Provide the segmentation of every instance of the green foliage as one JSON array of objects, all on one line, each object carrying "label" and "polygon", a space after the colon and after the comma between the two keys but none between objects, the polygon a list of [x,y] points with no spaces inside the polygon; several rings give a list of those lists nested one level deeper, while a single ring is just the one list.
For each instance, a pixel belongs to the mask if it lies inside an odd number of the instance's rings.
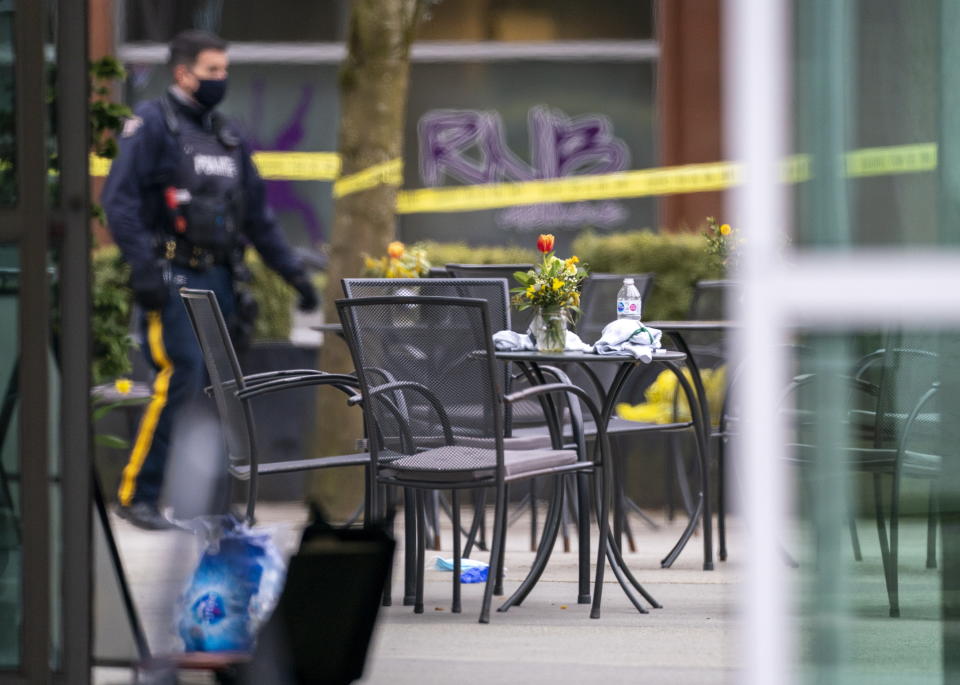
[{"label": "green foliage", "polygon": [[280,276],[266,266],[254,250],[247,250],[245,257],[246,264],[253,276],[249,285],[251,293],[258,304],[258,312],[253,335],[254,340],[285,340],[289,338],[292,322],[292,308],[296,297],[295,292]]},{"label": "green foliage", "polygon": [[89,108],[89,118],[91,149],[95,154],[110,159],[115,158],[118,149],[114,135],[122,129],[124,119],[132,115],[131,109],[125,105],[110,100],[112,82],[125,80],[127,75],[125,70],[118,60],[111,56],[106,56],[91,63],[89,71],[93,96]]},{"label": "green foliage", "polygon": [[93,362],[92,374],[94,384],[100,384],[116,378],[127,375],[132,371],[128,354],[134,345],[128,333],[130,321],[131,303],[131,294],[127,285],[129,277],[129,267],[124,263],[116,246],[107,246],[95,250],[92,255],[92,317],[91,322]]},{"label": "green foliage", "polygon": [[[292,311],[297,299],[296,291],[277,274],[266,266],[254,250],[246,250],[245,262],[252,275],[252,279],[249,285],[251,293],[258,304],[259,309],[253,336],[253,341],[284,341],[289,340],[292,326]],[[313,278],[314,285],[319,292],[323,292],[325,276],[317,273]]]},{"label": "green foliage", "polygon": [[519,247],[489,246],[472,247],[464,243],[441,243],[428,241],[416,244],[425,249],[432,264],[440,266],[450,263],[481,264],[510,264],[519,263],[532,264],[539,259],[539,254],[536,250]]},{"label": "green foliage", "polygon": [[574,242],[573,252],[590,265],[592,273],[643,273],[652,272],[655,276],[653,291],[648,303],[644,303],[645,320],[683,319],[687,313],[693,293],[693,287],[697,281],[724,277],[723,268],[707,250],[702,236],[695,234],[661,234],[644,231],[632,231],[601,236],[593,233],[585,233]]}]

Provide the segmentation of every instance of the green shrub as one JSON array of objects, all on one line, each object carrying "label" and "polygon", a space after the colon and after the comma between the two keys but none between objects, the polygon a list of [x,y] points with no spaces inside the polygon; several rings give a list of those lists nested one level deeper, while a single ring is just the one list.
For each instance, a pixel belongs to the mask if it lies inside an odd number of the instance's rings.
[{"label": "green shrub", "polygon": [[[253,338],[254,342],[269,341],[286,341],[290,338],[292,326],[292,312],[298,298],[296,291],[274,271],[265,265],[254,250],[248,249],[245,256],[246,264],[252,275],[250,290],[259,307]],[[325,284],[325,274],[315,274],[313,278],[314,285],[321,294]]]},{"label": "green shrub", "polygon": [[92,254],[92,319],[91,323],[92,345],[92,375],[94,384],[100,384],[119,377],[129,375],[132,369],[128,354],[135,344],[128,333],[129,329],[132,296],[128,286],[129,268],[122,259],[116,246],[111,245],[95,249]]},{"label": "green shrub", "polygon": [[722,278],[724,274],[714,258],[708,254],[703,236],[696,234],[660,234],[643,231],[632,231],[601,236],[593,233],[585,233],[574,242],[572,251],[588,264],[591,272],[604,273],[651,273],[655,275],[653,291],[648,303],[644,303],[644,318],[648,320],[684,319],[689,307],[695,283],[701,280]]},{"label": "green shrub", "polygon": [[258,314],[255,324],[253,337],[254,341],[268,341],[285,340],[289,338],[292,325],[292,308],[297,294],[280,276],[265,265],[254,250],[247,250],[245,260],[252,276],[250,291],[258,305]]},{"label": "green shrub", "polygon": [[441,267],[449,263],[480,264],[495,264],[532,263],[538,259],[534,238],[531,242],[531,250],[519,247],[493,246],[482,246],[478,247],[470,246],[464,243],[451,243],[425,242],[416,244],[426,249],[429,260],[436,267]]}]

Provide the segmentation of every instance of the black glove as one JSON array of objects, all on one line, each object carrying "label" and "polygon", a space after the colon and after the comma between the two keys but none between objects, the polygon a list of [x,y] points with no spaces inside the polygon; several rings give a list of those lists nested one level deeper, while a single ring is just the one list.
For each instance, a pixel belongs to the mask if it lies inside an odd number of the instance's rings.
[{"label": "black glove", "polygon": [[144,311],[158,310],[162,309],[169,295],[169,289],[164,281],[163,274],[158,265],[152,264],[148,266],[132,270],[130,285],[136,301]]},{"label": "black glove", "polygon": [[305,274],[301,273],[294,277],[290,282],[293,288],[298,292],[300,297],[298,305],[299,310],[305,312],[311,312],[317,309],[319,305],[319,298],[315,288],[309,279]]}]

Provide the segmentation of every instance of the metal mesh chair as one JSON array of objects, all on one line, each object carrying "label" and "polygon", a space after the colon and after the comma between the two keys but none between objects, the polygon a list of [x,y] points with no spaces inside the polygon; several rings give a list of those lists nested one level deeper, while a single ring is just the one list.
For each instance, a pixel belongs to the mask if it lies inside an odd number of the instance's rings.
[{"label": "metal mesh chair", "polygon": [[[446,269],[453,278],[496,278],[505,279],[508,290],[518,285],[514,279],[514,273],[518,271],[527,271],[533,268],[532,264],[527,263],[509,264],[452,264],[446,264]],[[524,311],[514,312],[508,323],[511,330],[521,333],[527,333],[534,314],[532,308]],[[492,325],[496,325],[495,321]]]},{"label": "metal mesh chair", "polygon": [[330,467],[368,465],[369,453],[262,463],[258,453],[252,399],[282,390],[315,386],[331,386],[350,396],[356,393],[357,379],[349,375],[331,374],[309,369],[286,370],[243,376],[223,316],[213,291],[184,289],[180,293],[199,343],[210,381],[208,391],[215,399],[228,455],[228,471],[237,480],[248,481],[246,515],[249,522],[253,520],[257,491],[257,482],[260,475],[296,472]]},{"label": "metal mesh chair", "polygon": [[[507,280],[500,278],[439,278],[419,279],[351,278],[342,280],[343,291],[347,298],[360,297],[418,295],[428,296],[471,297],[485,300],[488,304],[491,327],[496,330],[510,330],[511,311]],[[509,450],[547,448],[554,444],[549,429],[543,425],[543,408],[536,400],[524,400],[506,407],[504,447]],[[486,494],[480,491],[477,497],[477,515],[466,543],[464,555],[468,555],[476,539],[481,549],[485,549],[486,531],[482,515]],[[527,497],[531,507],[530,526],[531,550],[536,550],[538,529],[534,482],[532,480]],[[497,367],[506,392],[526,385],[526,380],[521,378],[518,384],[511,376],[511,364],[497,361]],[[549,367],[548,372],[558,381],[569,381],[559,369]],[[428,524],[435,526],[437,518],[434,513],[437,507],[431,507],[428,512],[435,515],[428,517]],[[569,549],[568,529],[564,521],[563,532],[565,550]],[[514,433],[514,422],[526,427],[519,433]],[[456,412],[461,408],[455,406],[446,408],[449,414]],[[579,412],[574,412],[573,421],[579,420]],[[435,538],[435,548],[439,548],[439,539]],[[560,397],[554,400],[561,403],[564,398]],[[438,499],[437,504],[446,504]],[[470,439],[462,435],[461,440]]]},{"label": "metal mesh chair", "polygon": [[[840,450],[851,470],[872,475],[877,529],[891,617],[899,616],[899,573],[898,569],[900,490],[902,477],[926,480],[931,483],[928,512],[927,568],[936,568],[936,525],[937,509],[934,482],[940,476],[941,458],[937,450],[941,422],[938,404],[938,356],[934,353],[906,345],[893,334],[888,341],[888,346],[864,358],[852,377],[846,380],[850,393],[847,418],[848,442],[835,448]],[[792,460],[800,464],[812,464],[822,447],[817,443],[815,429],[818,403],[823,395],[816,390],[822,379],[815,374],[808,374],[793,380],[792,389],[796,398],[795,406],[789,408],[793,422],[795,442],[789,446]],[[884,509],[883,476],[890,476],[889,503],[889,534]]]},{"label": "metal mesh chair", "polygon": [[[504,407],[526,397],[561,392],[582,400],[596,420],[600,415],[587,393],[573,385],[554,383],[503,396],[502,374],[495,361],[488,303],[483,299],[418,296],[356,298],[336,302],[358,375],[371,438],[370,481],[417,490],[417,547],[415,613],[423,612],[423,567],[425,543],[424,492],[450,489],[453,515],[453,612],[460,612],[460,575],[461,539],[459,491],[493,486],[496,492],[491,564],[479,620],[487,623],[494,585],[501,578],[508,484],[531,478],[601,470],[600,511],[601,540],[605,539],[608,504],[607,437],[601,432],[595,461],[579,457],[575,450],[559,449],[510,450],[504,449]],[[518,592],[528,592],[546,564],[557,531],[544,531],[540,552],[527,580]],[[599,616],[604,546],[600,544],[592,616]],[[556,477],[553,507],[562,503],[563,477]],[[443,435],[443,444],[438,446],[432,436]],[[376,497],[376,488],[370,487],[370,497]],[[516,594],[501,609],[516,601]]]},{"label": "metal mesh chair", "polygon": [[[729,280],[705,280],[696,283],[693,296],[687,316],[687,320],[726,320],[726,295],[736,284]],[[722,331],[686,332],[684,337],[700,368],[711,368],[725,362],[726,358],[724,346],[725,335]]]}]

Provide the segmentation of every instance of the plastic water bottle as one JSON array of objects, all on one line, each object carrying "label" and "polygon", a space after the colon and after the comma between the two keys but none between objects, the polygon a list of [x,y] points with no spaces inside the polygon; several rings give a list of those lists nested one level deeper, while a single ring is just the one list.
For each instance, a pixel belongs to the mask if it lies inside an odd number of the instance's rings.
[{"label": "plastic water bottle", "polygon": [[625,278],[617,296],[617,313],[618,319],[628,319],[641,320],[641,309],[642,305],[640,293],[634,284],[634,278]]}]

